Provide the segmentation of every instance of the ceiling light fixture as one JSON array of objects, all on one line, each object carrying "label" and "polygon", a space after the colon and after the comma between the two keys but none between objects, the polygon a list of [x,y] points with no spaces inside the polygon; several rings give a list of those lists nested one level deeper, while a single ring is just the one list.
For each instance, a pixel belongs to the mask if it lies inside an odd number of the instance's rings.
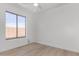
[{"label": "ceiling light fixture", "polygon": [[32,4],[36,7],[40,4],[37,3]]}]

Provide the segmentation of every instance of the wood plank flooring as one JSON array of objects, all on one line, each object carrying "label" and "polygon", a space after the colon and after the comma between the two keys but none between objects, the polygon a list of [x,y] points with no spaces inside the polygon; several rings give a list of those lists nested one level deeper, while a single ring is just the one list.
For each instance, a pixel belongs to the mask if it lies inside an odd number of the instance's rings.
[{"label": "wood plank flooring", "polygon": [[44,45],[37,43],[33,43],[20,47],[13,49],[11,49],[11,50],[0,53],[0,56],[79,56],[79,53],[69,51],[57,48]]}]

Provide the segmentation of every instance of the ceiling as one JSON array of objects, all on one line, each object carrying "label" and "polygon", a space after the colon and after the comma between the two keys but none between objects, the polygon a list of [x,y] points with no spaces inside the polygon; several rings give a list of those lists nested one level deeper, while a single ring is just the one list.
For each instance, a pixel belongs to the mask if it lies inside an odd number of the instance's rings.
[{"label": "ceiling", "polygon": [[17,4],[24,8],[29,10],[30,11],[35,12],[39,11],[37,12],[42,11],[43,11],[48,9],[58,7],[65,4],[66,3],[39,3],[39,5],[38,6],[34,6],[34,4],[32,3],[21,3]]}]

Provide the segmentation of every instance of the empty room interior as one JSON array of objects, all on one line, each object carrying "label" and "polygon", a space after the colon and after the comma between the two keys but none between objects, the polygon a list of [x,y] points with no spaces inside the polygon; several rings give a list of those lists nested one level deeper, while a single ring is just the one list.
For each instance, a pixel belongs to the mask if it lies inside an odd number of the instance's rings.
[{"label": "empty room interior", "polygon": [[0,3],[0,56],[79,56],[79,3]]}]

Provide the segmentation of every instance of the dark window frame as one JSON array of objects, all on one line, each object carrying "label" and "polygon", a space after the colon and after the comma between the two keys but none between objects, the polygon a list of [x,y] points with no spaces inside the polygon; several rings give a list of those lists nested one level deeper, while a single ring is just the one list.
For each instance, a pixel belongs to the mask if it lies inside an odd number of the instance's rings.
[{"label": "dark window frame", "polygon": [[[10,13],[16,15],[16,37],[6,38],[7,40],[20,38],[25,38],[26,36],[26,16],[20,15],[9,11],[5,11],[5,13]],[[18,36],[18,16],[24,17],[25,19],[25,35],[23,36]],[[6,15],[4,16],[6,17]],[[4,19],[6,20],[6,18]]]}]

